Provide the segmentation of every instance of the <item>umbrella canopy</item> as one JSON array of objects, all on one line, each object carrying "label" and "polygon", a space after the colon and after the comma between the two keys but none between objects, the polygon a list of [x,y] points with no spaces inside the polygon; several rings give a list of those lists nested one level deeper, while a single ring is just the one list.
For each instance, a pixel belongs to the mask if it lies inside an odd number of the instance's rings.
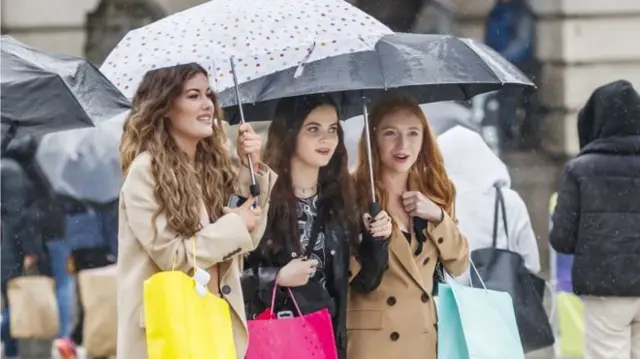
[{"label": "umbrella canopy", "polygon": [[262,77],[289,68],[297,69],[307,63],[351,52],[371,50],[380,36],[393,33],[389,28],[344,0],[241,0],[212,0],[203,4],[175,14],[138,29],[129,32],[109,55],[100,69],[128,98],[132,98],[145,73],[153,69],[193,62],[198,63],[208,70],[212,86],[218,92],[234,87],[230,59],[234,57],[237,78],[242,82]]},{"label": "umbrella canopy", "polygon": [[123,179],[119,159],[119,145],[124,123],[129,111],[125,111],[104,122],[93,128],[78,129],[53,133],[44,136],[36,152],[36,161],[41,170],[54,192],[74,199],[101,204],[108,203],[118,198]]},{"label": "umbrella canopy", "polygon": [[31,134],[36,135],[62,130],[91,126],[101,122],[129,108],[129,101],[87,60],[71,56],[42,52],[21,43],[9,36],[3,35],[0,40],[1,82],[1,117],[3,140]]},{"label": "umbrella canopy", "polygon": [[[536,86],[513,65],[485,45],[469,39],[461,39],[447,35],[436,35],[396,33],[381,37],[372,51],[354,52],[307,63],[302,72],[294,68],[275,73],[241,84],[239,88],[245,102],[259,104],[258,108],[253,110],[258,114],[270,113],[280,98],[317,93],[331,93],[341,108],[341,118],[348,118],[362,114],[362,96],[374,101],[393,91],[407,92],[419,103],[458,100],[468,100],[476,95],[508,87],[521,88]],[[228,107],[228,119],[235,124],[239,118],[232,107],[237,102],[230,89],[219,93],[223,107]],[[249,105],[245,109],[247,115],[252,110]]]}]

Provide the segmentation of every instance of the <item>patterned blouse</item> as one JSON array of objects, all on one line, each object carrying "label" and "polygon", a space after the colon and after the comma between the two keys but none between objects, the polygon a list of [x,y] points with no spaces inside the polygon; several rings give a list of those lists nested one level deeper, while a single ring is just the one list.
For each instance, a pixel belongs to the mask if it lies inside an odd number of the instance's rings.
[{"label": "patterned blouse", "polygon": [[[299,232],[299,236],[301,243],[301,248],[305,251],[310,240],[313,224],[317,216],[318,210],[317,205],[318,195],[307,198],[299,198],[297,202],[297,215]],[[315,274],[312,279],[322,284],[325,288],[331,272],[332,264],[332,255],[327,250],[325,244],[325,234],[320,230],[314,247],[310,253],[302,253],[310,259],[316,259],[319,263]]]}]

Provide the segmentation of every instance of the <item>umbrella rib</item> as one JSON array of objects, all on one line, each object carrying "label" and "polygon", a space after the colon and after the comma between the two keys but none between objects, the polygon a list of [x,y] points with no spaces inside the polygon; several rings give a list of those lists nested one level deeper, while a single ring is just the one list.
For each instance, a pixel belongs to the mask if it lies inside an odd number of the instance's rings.
[{"label": "umbrella rib", "polygon": [[[500,81],[500,82],[503,87],[505,83],[501,80],[500,76],[489,66],[488,66],[486,62],[482,61],[482,66],[486,68],[494,77],[495,78]],[[464,41],[463,41],[460,39],[458,39],[461,43],[475,54],[479,55],[477,51],[476,51]]]},{"label": "umbrella rib", "polygon": [[61,81],[66,89],[73,99],[74,102],[83,110],[85,117],[89,119],[89,121],[88,125],[92,127],[96,127],[92,120],[87,110],[77,98],[73,91],[60,75],[56,73],[53,73],[55,78],[59,81]]}]

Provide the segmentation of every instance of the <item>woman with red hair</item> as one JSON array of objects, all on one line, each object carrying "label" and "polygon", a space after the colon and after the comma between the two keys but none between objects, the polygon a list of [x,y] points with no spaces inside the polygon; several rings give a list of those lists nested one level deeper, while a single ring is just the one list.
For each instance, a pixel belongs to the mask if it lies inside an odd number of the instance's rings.
[{"label": "woman with red hair", "polygon": [[[393,230],[389,240],[389,264],[378,287],[371,293],[350,292],[347,321],[348,339],[348,357],[352,359],[378,358],[433,359],[437,357],[437,319],[435,303],[431,297],[434,291],[436,268],[443,268],[453,276],[461,275],[468,268],[468,243],[457,227],[453,206],[455,199],[455,187],[445,172],[443,159],[426,118],[417,103],[407,97],[395,96],[382,101],[373,108],[370,118],[372,156],[376,196],[384,210],[390,215]],[[366,211],[369,204],[371,191],[366,159],[365,142],[361,139],[358,164],[355,175],[360,211]],[[356,261],[352,261],[352,274],[358,272]]]}]

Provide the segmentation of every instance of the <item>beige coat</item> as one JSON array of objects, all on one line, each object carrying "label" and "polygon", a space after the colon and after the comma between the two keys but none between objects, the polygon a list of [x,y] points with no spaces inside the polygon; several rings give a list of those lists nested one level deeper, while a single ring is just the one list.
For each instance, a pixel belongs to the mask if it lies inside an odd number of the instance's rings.
[{"label": "beige coat", "polygon": [[[188,238],[178,238],[166,229],[166,219],[163,214],[159,216],[155,226],[152,225],[152,217],[159,206],[154,194],[155,180],[150,172],[151,156],[147,153],[141,153],[133,162],[122,187],[119,205],[118,307],[118,358],[129,359],[143,359],[147,358],[143,304],[143,282],[154,274],[163,271],[170,270],[176,257],[176,268],[186,272],[192,269],[192,247]],[[277,177],[269,168],[263,167],[261,173],[257,176],[261,191],[259,202],[263,210],[263,218],[261,226],[252,233],[248,232],[242,218],[235,214],[226,214],[211,224],[203,202],[201,206],[201,221],[204,228],[196,235],[196,251],[198,266],[202,268],[217,268],[220,291],[231,307],[234,336],[238,358],[243,358],[246,349],[248,338],[243,300],[239,278],[242,272],[243,254],[249,252],[255,248],[264,232],[269,195]],[[240,173],[240,188],[247,194],[250,181],[248,169],[243,168]],[[154,230],[159,232],[154,241]]]},{"label": "beige coat", "polygon": [[[436,359],[437,321],[434,302],[432,298],[433,277],[438,257],[448,272],[454,275],[461,275],[468,267],[468,245],[466,239],[459,233],[456,223],[446,214],[443,221],[435,228],[430,224],[426,230],[428,239],[425,243],[421,254],[414,256],[416,240],[412,240],[412,247],[400,231],[394,232],[389,242],[389,266],[379,287],[371,293],[362,294],[351,291],[349,297],[347,320],[348,341],[347,358],[352,359]],[[352,261],[353,274],[357,273],[357,262]]]}]

